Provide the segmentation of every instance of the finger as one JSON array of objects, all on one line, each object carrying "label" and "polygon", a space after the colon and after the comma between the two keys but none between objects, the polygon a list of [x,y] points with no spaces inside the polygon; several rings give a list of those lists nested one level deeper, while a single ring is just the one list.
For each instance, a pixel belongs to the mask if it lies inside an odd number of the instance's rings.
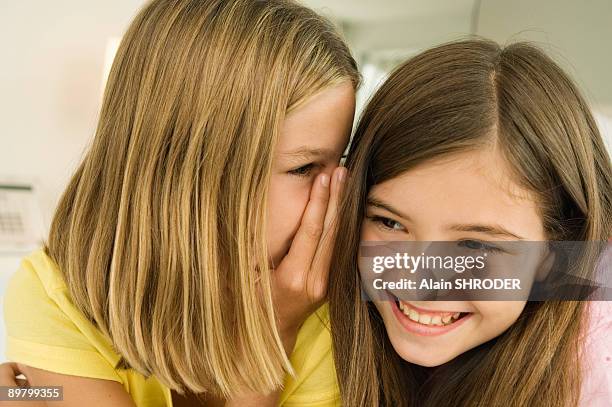
[{"label": "finger", "polygon": [[325,283],[329,270],[333,248],[337,232],[337,228],[335,224],[343,191],[344,181],[346,177],[346,168],[342,167],[338,167],[333,173],[331,187],[331,193],[325,218],[323,233],[319,243],[318,249],[315,255],[311,268],[314,274],[312,278],[321,279]]},{"label": "finger", "polygon": [[21,373],[18,368],[16,363],[8,362],[9,363],[4,363],[0,365],[0,385],[5,386],[14,386],[18,385],[16,380],[16,376],[20,375]]},{"label": "finger", "polygon": [[328,174],[320,174],[315,180],[314,184],[311,190],[310,199],[302,217],[300,226],[294,238],[288,253],[283,260],[283,263],[288,264],[290,268],[297,267],[302,270],[306,270],[310,268],[319,243],[324,226],[324,221],[329,200],[330,178]]},{"label": "finger", "polygon": [[325,217],[323,235],[330,227],[332,222],[336,217],[338,211],[344,183],[344,180],[346,176],[347,169],[344,167],[337,167],[332,174],[330,190],[330,198],[328,204],[327,211]]}]

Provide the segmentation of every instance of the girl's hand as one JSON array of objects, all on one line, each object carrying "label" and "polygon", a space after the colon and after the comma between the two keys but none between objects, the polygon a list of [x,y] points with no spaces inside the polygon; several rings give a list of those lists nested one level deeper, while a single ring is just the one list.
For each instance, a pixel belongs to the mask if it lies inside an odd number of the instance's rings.
[{"label": "girl's hand", "polygon": [[326,296],[330,263],[336,234],[335,220],[347,170],[343,167],[337,167],[330,178],[328,174],[319,174],[312,187],[309,201],[302,217],[300,226],[294,238],[288,253],[273,272],[273,292],[279,329],[287,354],[291,353],[299,328],[306,318],[322,304]]},{"label": "girl's hand", "polygon": [[[30,386],[27,380],[20,377],[24,377],[22,372],[17,363],[10,362],[0,364],[0,386],[28,388]],[[0,407],[11,407],[15,406],[34,407],[44,407],[46,406],[45,402],[39,401],[30,401],[32,402],[24,401],[0,401]]]},{"label": "girl's hand", "polygon": [[29,385],[26,379],[16,377],[23,374],[20,370],[18,364],[13,362],[7,362],[0,364],[0,386],[21,387],[28,387]]}]

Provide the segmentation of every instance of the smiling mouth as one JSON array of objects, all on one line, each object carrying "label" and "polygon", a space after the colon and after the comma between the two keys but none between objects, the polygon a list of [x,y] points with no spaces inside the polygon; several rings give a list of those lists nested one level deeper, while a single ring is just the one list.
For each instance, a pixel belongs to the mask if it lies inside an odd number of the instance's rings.
[{"label": "smiling mouth", "polygon": [[427,326],[447,326],[451,325],[470,314],[472,313],[467,312],[432,311],[428,310],[418,309],[409,303],[401,301],[396,298],[395,303],[399,310],[407,317],[414,322]]},{"label": "smiling mouth", "polygon": [[393,301],[395,305],[395,309],[400,314],[413,322],[427,326],[441,326],[441,327],[450,325],[464,318],[473,314],[472,312],[450,311],[427,310],[416,306],[406,301],[401,300],[390,291],[386,291],[389,299]]}]

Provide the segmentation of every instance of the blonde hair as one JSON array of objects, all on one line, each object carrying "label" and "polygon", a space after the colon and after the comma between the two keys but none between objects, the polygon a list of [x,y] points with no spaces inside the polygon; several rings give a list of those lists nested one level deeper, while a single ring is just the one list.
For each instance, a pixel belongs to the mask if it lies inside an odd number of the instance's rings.
[{"label": "blonde hair", "polygon": [[[397,68],[373,97],[360,120],[347,159],[350,178],[338,225],[345,238],[337,240],[334,250],[347,255],[333,257],[329,290],[331,323],[337,372],[344,406],[468,407],[473,406],[527,406],[550,407],[577,405],[580,392],[580,339],[587,311],[584,301],[529,302],[518,320],[501,335],[436,368],[422,367],[402,360],[393,348],[376,307],[362,300],[357,266],[360,230],[368,191],[375,185],[396,177],[429,160],[460,152],[498,146],[521,184],[536,194],[548,240],[606,242],[612,231],[612,188],[610,159],[587,104],[567,75],[545,54],[531,44],[517,43],[503,48],[490,40],[465,40],[441,45],[420,53]],[[570,259],[588,268],[590,255]]]},{"label": "blonde hair", "polygon": [[288,0],[154,0],[145,5],[130,25],[117,52],[108,81],[94,141],[64,193],[52,223],[46,251],[62,270],[75,305],[110,338],[127,365],[146,375],[153,375],[174,390],[212,391],[228,395],[245,389],[266,393],[282,384],[285,371],[292,371],[276,328],[271,292],[264,216],[271,162],[280,124],[287,112],[327,86],[346,81],[358,85],[359,77],[353,57],[330,23],[308,9]]}]

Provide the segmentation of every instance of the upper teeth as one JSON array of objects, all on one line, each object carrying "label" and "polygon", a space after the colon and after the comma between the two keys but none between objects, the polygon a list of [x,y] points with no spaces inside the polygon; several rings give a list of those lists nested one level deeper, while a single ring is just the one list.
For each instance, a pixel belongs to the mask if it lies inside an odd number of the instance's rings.
[{"label": "upper teeth", "polygon": [[414,309],[406,305],[400,301],[399,306],[400,310],[413,321],[426,325],[434,325],[439,326],[448,325],[456,321],[460,317],[460,312],[458,312],[451,314],[450,313],[442,316],[441,315],[421,314]]}]

